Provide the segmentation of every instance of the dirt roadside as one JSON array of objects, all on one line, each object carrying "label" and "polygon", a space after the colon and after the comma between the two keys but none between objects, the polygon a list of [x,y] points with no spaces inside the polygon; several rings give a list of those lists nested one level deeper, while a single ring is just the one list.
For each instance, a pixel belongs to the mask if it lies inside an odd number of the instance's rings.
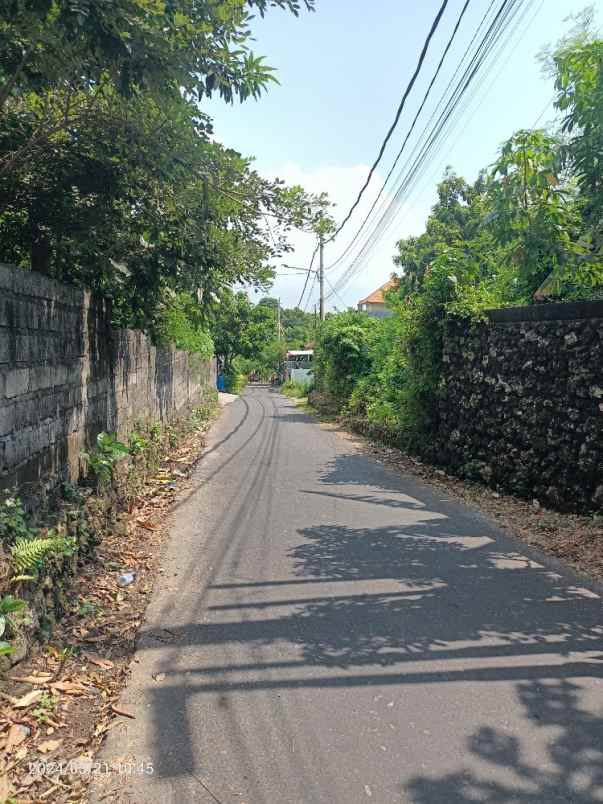
[{"label": "dirt roadside", "polygon": [[[71,588],[72,604],[54,632],[50,641],[14,667],[0,682],[0,802],[27,804],[35,802],[85,802],[88,785],[95,768],[94,758],[107,732],[131,715],[116,705],[120,692],[127,680],[138,634],[151,591],[156,583],[172,584],[176,580],[166,577],[161,565],[162,552],[168,537],[167,519],[173,500],[190,486],[190,474],[202,456],[207,431],[213,422],[213,418],[200,426],[169,454],[154,477],[148,482],[129,515],[127,534],[107,534],[98,549],[96,560],[82,567]],[[235,397],[220,394],[220,405],[229,404]]]}]

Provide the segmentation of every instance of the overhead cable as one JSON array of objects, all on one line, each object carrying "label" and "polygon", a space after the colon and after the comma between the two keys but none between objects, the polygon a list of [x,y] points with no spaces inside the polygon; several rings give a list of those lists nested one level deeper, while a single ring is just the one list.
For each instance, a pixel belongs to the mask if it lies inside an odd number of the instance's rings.
[{"label": "overhead cable", "polygon": [[439,25],[441,19],[449,0],[443,0],[442,4],[432,24],[420,54],[418,62],[415,69],[398,106],[394,120],[387,133],[381,145],[376,159],[370,168],[369,173],[355,200],[347,214],[327,242],[331,241],[339,234],[350,218],[360,201],[371,180],[374,173],[384,153],[386,147],[398,123],[408,97],[421,70],[424,61],[432,38]]}]

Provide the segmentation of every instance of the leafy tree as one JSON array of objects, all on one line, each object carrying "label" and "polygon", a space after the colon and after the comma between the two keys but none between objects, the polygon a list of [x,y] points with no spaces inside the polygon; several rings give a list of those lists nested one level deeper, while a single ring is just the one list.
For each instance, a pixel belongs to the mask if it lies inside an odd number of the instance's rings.
[{"label": "leafy tree", "polygon": [[214,344],[211,336],[207,333],[201,307],[190,295],[172,293],[169,298],[163,302],[154,331],[156,342],[162,346],[174,345],[178,348],[198,355],[204,359],[210,359],[214,354]]},{"label": "leafy tree", "polygon": [[273,71],[252,53],[250,22],[253,9],[263,14],[271,7],[279,7],[298,14],[302,6],[312,10],[314,0],[175,0],[6,0],[0,8],[0,112],[12,114],[11,130],[16,137],[11,150],[0,152],[0,173],[11,172],[20,163],[43,151],[50,160],[54,144],[63,132],[80,125],[97,107],[98,98],[106,93],[129,99],[151,98],[160,109],[191,101],[190,109],[205,97],[217,94],[229,102],[258,96],[275,79]]},{"label": "leafy tree", "polygon": [[259,352],[250,362],[250,369],[259,371],[261,379],[265,380],[269,380],[271,376],[279,371],[286,357],[287,347],[284,341],[277,338],[273,338],[263,344]]},{"label": "leafy tree", "polygon": [[276,341],[276,308],[266,302],[255,305],[251,304],[245,292],[225,291],[218,302],[213,305],[209,318],[210,329],[215,345],[215,350],[227,373],[231,370],[235,357],[241,357],[248,361],[245,368],[249,371],[263,363]]},{"label": "leafy tree", "polygon": [[[313,314],[305,312],[299,308],[287,308],[281,307],[280,311],[281,337],[288,349],[302,349],[306,347],[312,339],[314,331],[315,323]],[[279,304],[279,299],[267,296],[263,298],[258,302],[258,306],[266,306],[274,311],[274,320],[277,320]]]},{"label": "leafy tree", "polygon": [[290,349],[303,349],[308,347],[312,343],[315,333],[315,323],[314,314],[306,312],[297,307],[293,308],[285,308],[281,310],[281,324],[285,342]]},{"label": "leafy tree", "polygon": [[394,264],[401,269],[402,291],[403,295],[418,289],[428,267],[442,251],[458,245],[462,245],[476,236],[482,223],[484,199],[484,182],[481,176],[473,187],[448,167],[442,180],[438,186],[438,201],[434,206],[428,219],[425,231],[422,235],[401,240],[397,244],[398,252],[394,257]]},{"label": "leafy tree", "polygon": [[163,300],[184,293],[190,298],[183,309],[191,312],[190,300],[198,299],[203,306],[236,282],[265,287],[273,274],[268,261],[287,250],[288,229],[305,221],[309,198],[301,188],[285,188],[280,181],[264,181],[241,155],[210,140],[211,122],[199,109],[199,100],[216,93],[227,101],[257,96],[275,76],[251,51],[250,22],[253,10],[263,15],[271,6],[298,14],[301,8],[313,9],[312,0],[102,0],[6,0],[0,14],[0,258],[100,292],[112,299],[114,322],[160,332]]},{"label": "leafy tree", "polygon": [[562,45],[553,56],[556,72],[555,87],[557,91],[556,106],[564,114],[562,130],[569,138],[564,148],[564,154],[577,181],[583,203],[582,214],[591,236],[593,253],[597,252],[603,245],[603,40],[582,36],[576,41]]},{"label": "leafy tree", "polygon": [[221,297],[218,304],[214,305],[210,316],[209,327],[214,342],[216,354],[227,372],[231,369],[235,356],[240,354],[246,356],[251,348],[247,335],[247,331],[251,315],[252,306],[246,293],[226,291]]},{"label": "leafy tree", "polygon": [[0,11],[0,108],[12,97],[28,91],[39,92],[65,84],[76,90],[108,83],[123,95],[130,96],[141,90],[162,96],[184,93],[196,100],[217,93],[227,100],[257,96],[269,80],[273,80],[272,71],[250,50],[251,34],[249,24],[254,8],[263,15],[269,7],[279,7],[298,14],[301,6],[312,9],[314,0],[197,0],[193,4],[187,0],[70,0],[5,0]]},{"label": "leafy tree", "polygon": [[246,333],[250,344],[248,351],[248,358],[256,355],[261,351],[263,347],[277,338],[277,306],[270,303],[273,300],[264,300],[257,304],[251,306],[251,312]]},{"label": "leafy tree", "polygon": [[[58,279],[91,288],[113,299],[115,323],[152,329],[159,302],[167,291],[186,291],[207,300],[238,281],[265,287],[272,274],[268,260],[287,250],[287,229],[299,219],[305,202],[304,191],[261,178],[239,154],[209,140],[209,119],[181,100],[162,107],[144,95],[126,101],[111,91],[100,93],[78,124],[65,130],[53,140],[50,161],[44,149],[12,171],[0,175],[0,259],[32,267]],[[28,123],[22,107],[0,127],[0,147],[6,152],[15,131]]]},{"label": "leafy tree", "polygon": [[572,186],[563,178],[560,145],[557,139],[540,130],[531,131],[525,130],[518,132],[505,143],[491,173],[488,191],[492,211],[489,220],[497,240],[505,249],[505,256],[516,264],[519,282],[527,299],[551,273],[561,277],[568,275],[575,263],[575,242],[581,222]]}]

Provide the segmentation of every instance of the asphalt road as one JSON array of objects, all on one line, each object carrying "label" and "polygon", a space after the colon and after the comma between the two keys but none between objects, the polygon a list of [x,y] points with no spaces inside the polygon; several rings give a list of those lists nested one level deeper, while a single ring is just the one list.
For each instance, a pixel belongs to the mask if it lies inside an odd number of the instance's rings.
[{"label": "asphalt road", "polygon": [[493,524],[430,487],[390,469],[268,388],[254,387],[227,406],[212,432],[192,488],[176,504],[162,577],[149,609],[131,679],[121,704],[137,718],[111,732],[102,759],[152,764],[154,773],[104,777],[93,796],[96,801],[111,788],[121,800],[134,802],[252,804],[339,804],[412,802],[416,804],[473,804],[477,802],[535,804],[603,802],[603,636],[601,599],[595,589],[499,532]]}]

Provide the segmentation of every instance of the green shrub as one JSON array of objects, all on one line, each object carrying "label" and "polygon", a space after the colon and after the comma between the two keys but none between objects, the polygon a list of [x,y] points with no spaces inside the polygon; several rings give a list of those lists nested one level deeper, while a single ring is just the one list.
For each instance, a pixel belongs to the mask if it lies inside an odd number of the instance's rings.
[{"label": "green shrub", "polygon": [[137,456],[143,453],[149,449],[150,443],[149,438],[145,437],[142,433],[135,431],[130,434],[128,447],[130,455]]},{"label": "green shrub", "polygon": [[97,449],[89,453],[83,453],[83,456],[87,461],[89,468],[100,486],[106,486],[112,481],[116,463],[121,459],[130,454],[130,450],[128,446],[119,441],[112,435],[102,432],[97,437]]},{"label": "green shrub", "polygon": [[484,309],[503,305],[516,297],[517,289],[513,282],[513,272],[507,268],[496,270],[489,262],[490,258],[479,240],[467,247],[444,249],[428,268],[415,290],[407,295],[404,291],[388,295],[393,315],[378,322],[369,341],[368,369],[358,376],[344,411],[354,417],[365,417],[368,423],[403,448],[421,452],[428,447],[437,428],[437,403],[440,380],[443,340],[449,320],[458,318],[478,320],[484,317]]},{"label": "green shrub", "polygon": [[46,537],[29,539],[25,538],[20,538],[16,540],[11,550],[12,560],[14,567],[19,575],[30,572],[37,572],[43,565],[46,559],[52,556],[61,556],[70,557],[76,550],[75,538],[59,536],[52,530]]},{"label": "green shrub", "polygon": [[327,392],[338,399],[341,407],[345,405],[359,380],[370,372],[372,362],[371,348],[378,330],[378,321],[360,313],[346,312],[330,316],[324,321],[319,330],[314,362],[315,377],[317,388]]},{"label": "green shrub", "polygon": [[225,391],[234,394],[240,394],[245,388],[247,384],[247,375],[233,369],[233,370],[225,374]]},{"label": "green shrub", "polygon": [[27,523],[24,509],[20,499],[8,493],[4,493],[0,498],[0,541],[5,544],[10,545],[14,543],[17,538],[30,538],[35,535],[35,530],[30,527]]},{"label": "green shrub", "polygon": [[214,344],[210,335],[205,331],[201,319],[201,313],[198,305],[188,294],[179,294],[172,297],[161,313],[155,328],[155,341],[161,346],[165,347],[174,344],[176,348],[197,354],[204,359],[210,359],[214,353]]},{"label": "green shrub", "polygon": [[[26,606],[25,601],[15,598],[9,594],[0,598],[0,638],[4,636],[7,628],[14,628],[15,624],[12,615],[19,611],[23,610]],[[14,649],[8,641],[0,640],[0,655],[7,655],[13,653]]]},{"label": "green shrub", "polygon": [[191,418],[192,427],[198,426],[210,420],[217,410],[218,408],[218,394],[217,390],[212,388],[213,389],[207,389],[203,397],[201,404],[194,409]]},{"label": "green shrub", "polygon": [[281,392],[288,396],[301,399],[307,397],[309,393],[313,390],[313,383],[302,383],[298,381],[288,380],[280,388]]}]

